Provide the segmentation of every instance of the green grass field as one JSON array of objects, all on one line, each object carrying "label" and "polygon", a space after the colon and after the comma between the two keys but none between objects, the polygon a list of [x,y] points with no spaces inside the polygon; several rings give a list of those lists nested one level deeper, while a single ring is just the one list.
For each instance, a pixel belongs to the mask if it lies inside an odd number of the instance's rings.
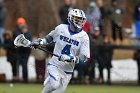
[{"label": "green grass field", "polygon": [[[114,86],[97,85],[95,87],[95,85],[93,86],[85,85],[69,85],[65,93],[140,93],[140,87],[138,86],[116,86],[112,85]],[[13,87],[12,86],[11,88],[9,83],[0,83],[0,93],[41,93],[41,91],[43,87],[43,85],[39,84],[14,84]]]}]

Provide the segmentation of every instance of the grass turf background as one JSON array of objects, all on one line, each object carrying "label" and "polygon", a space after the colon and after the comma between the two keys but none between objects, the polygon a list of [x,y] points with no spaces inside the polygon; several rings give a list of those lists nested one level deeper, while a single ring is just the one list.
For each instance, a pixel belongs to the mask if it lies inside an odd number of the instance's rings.
[{"label": "grass turf background", "polygon": [[[112,85],[114,86],[98,85],[92,85],[94,86],[88,85],[69,85],[65,92],[66,93],[140,93],[140,86],[118,86]],[[43,85],[39,84],[22,84],[18,83],[13,85],[13,87],[10,87],[10,83],[0,83],[0,93],[41,93],[41,91],[43,87]]]}]

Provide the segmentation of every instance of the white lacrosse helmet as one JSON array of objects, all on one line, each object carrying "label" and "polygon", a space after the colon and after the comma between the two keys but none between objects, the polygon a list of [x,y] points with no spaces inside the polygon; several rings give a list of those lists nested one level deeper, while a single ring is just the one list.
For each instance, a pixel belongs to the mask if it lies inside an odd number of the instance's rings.
[{"label": "white lacrosse helmet", "polygon": [[85,14],[82,10],[78,9],[73,9],[69,11],[68,16],[68,21],[70,24],[71,25],[75,28],[77,32],[79,32],[83,29],[82,28],[85,24],[87,19],[86,18]]}]

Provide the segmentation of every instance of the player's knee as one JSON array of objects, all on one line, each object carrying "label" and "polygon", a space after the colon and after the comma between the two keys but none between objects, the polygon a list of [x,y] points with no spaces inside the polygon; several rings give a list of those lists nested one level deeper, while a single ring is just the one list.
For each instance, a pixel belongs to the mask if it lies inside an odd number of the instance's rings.
[{"label": "player's knee", "polygon": [[59,88],[60,84],[60,79],[59,78],[55,79],[51,77],[49,77],[45,80],[44,85],[44,86],[48,86],[50,91],[52,91],[58,88]]},{"label": "player's knee", "polygon": [[49,93],[57,89],[58,87],[59,89],[60,83],[58,81],[50,80],[48,82],[47,81],[43,90],[42,93]]},{"label": "player's knee", "polygon": [[54,80],[56,79],[50,78],[50,84],[51,82],[50,86],[52,87],[52,90],[54,90],[58,88],[59,88],[60,84],[60,79]]},{"label": "player's knee", "polygon": [[60,81],[54,81],[52,84],[53,89],[55,90],[55,89],[59,88],[60,84]]}]

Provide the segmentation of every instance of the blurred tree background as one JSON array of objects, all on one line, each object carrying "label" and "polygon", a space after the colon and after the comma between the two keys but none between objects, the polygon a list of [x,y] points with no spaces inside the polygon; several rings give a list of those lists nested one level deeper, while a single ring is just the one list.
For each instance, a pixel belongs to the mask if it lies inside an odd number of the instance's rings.
[{"label": "blurred tree background", "polygon": [[[21,16],[26,18],[27,20],[28,26],[29,24],[29,28],[33,33],[35,35],[37,35],[39,31],[40,32],[45,32],[47,33],[51,31],[54,27],[60,23],[60,19],[58,14],[60,7],[64,4],[64,0],[4,0],[6,6],[8,10],[8,16],[7,29],[9,30],[13,29],[13,28],[16,24],[16,19]],[[73,0],[73,4],[78,8],[80,8],[86,10],[87,5],[90,0]]]},{"label": "blurred tree background", "polygon": [[16,24],[16,19],[21,16],[26,18],[27,20],[28,26],[29,24],[29,29],[35,34],[36,34],[40,31],[45,32],[47,32],[53,29],[53,27],[57,25],[59,22],[59,20],[58,11],[57,11],[61,4],[60,2],[64,1],[62,0],[5,0],[5,3],[7,7],[8,11],[8,24],[7,29],[11,30]]},{"label": "blurred tree background", "polygon": [[[63,3],[64,0],[4,0],[6,6],[8,10],[8,16],[7,29],[9,30],[13,29],[13,28],[16,24],[16,19],[21,16],[26,18],[27,20],[28,26],[29,24],[29,29],[32,31],[35,36],[36,34],[37,36],[38,32],[43,32],[47,33],[51,31],[54,27],[60,23],[60,19],[58,13],[59,8],[63,5],[64,1]],[[129,15],[131,15],[131,14],[133,10],[133,6],[137,0],[120,0],[120,4],[124,6],[127,10],[129,13]],[[75,6],[82,9],[86,11],[88,4],[91,0],[73,0],[74,6]],[[105,4],[109,4],[111,0],[105,0]],[[131,17],[131,16],[126,16],[126,21],[129,18],[133,19]],[[127,22],[125,23],[129,23],[131,22]]]}]

